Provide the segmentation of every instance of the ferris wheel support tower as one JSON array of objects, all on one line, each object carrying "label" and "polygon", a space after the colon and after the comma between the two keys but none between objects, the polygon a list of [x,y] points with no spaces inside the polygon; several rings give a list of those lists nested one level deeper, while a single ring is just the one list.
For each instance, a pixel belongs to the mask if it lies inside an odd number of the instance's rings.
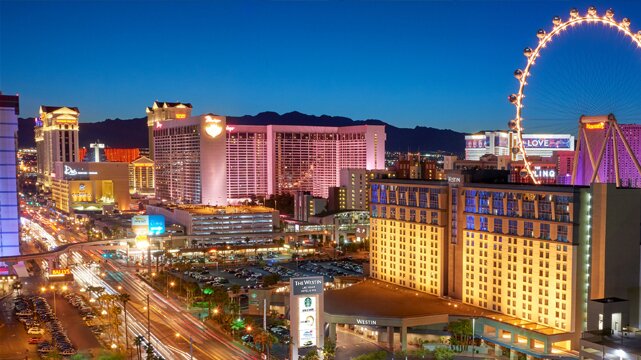
[{"label": "ferris wheel support tower", "polygon": [[[579,126],[577,144],[575,150],[572,174],[572,184],[576,185],[576,177],[579,164],[579,155],[581,149],[584,145],[592,168],[592,173],[590,183],[601,182],[599,175],[599,171],[608,142],[612,141],[614,171],[615,175],[616,186],[620,188],[621,184],[619,166],[618,145],[617,134],[620,139],[626,151],[632,160],[636,168],[637,172],[641,175],[641,166],[639,162],[617,122],[616,117],[612,114],[607,115],[593,116],[581,116],[579,120]],[[593,130],[605,130],[605,134],[596,160],[594,144],[590,143],[587,132]]]}]

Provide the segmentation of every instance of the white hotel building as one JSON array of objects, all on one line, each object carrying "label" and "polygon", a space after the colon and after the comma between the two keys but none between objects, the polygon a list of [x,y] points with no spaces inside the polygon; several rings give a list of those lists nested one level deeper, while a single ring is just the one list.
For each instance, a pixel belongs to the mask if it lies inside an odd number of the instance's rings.
[{"label": "white hotel building", "polygon": [[[490,154],[498,156],[510,156],[512,160],[522,160],[522,155],[511,150],[518,146],[518,137],[515,132],[502,131],[499,130],[495,131],[481,131],[474,134],[465,135],[465,160],[473,160],[478,161],[483,155]],[[549,157],[553,156],[556,151],[574,151],[574,136],[567,134],[523,134],[524,146],[528,156]]]},{"label": "white hotel building", "polygon": [[160,107],[148,108],[149,126],[153,128],[154,160],[156,164],[156,194],[160,199],[180,203],[199,203],[213,205],[223,205],[227,200],[246,199],[252,196],[264,196],[302,191],[310,192],[315,196],[327,198],[331,187],[340,186],[340,169],[355,168],[371,170],[385,169],[385,129],[383,125],[333,126],[258,125],[227,125],[225,116],[209,116],[221,121],[217,124],[226,134],[207,135],[206,126],[215,126],[207,123],[206,116],[197,116],[180,119],[160,119],[153,113],[163,110],[166,114],[169,102]]}]

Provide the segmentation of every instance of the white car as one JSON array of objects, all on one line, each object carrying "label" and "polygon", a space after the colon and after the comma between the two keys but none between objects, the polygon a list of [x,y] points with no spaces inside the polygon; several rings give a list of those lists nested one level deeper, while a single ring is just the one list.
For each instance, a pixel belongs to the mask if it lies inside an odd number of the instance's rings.
[{"label": "white car", "polygon": [[33,327],[28,329],[27,333],[31,335],[43,335],[45,332],[45,330],[41,328],[37,327]]}]

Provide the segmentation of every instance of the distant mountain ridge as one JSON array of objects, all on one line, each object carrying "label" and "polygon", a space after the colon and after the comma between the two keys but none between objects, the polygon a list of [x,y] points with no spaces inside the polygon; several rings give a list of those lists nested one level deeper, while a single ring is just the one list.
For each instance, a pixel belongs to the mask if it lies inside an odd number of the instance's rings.
[{"label": "distant mountain ridge", "polygon": [[[386,150],[391,151],[441,151],[459,154],[464,153],[464,133],[457,132],[452,130],[418,126],[414,128],[400,128],[375,119],[355,120],[345,117],[324,115],[318,116],[305,114],[295,111],[290,113],[279,114],[275,112],[262,112],[256,115],[234,116],[227,116],[227,123],[231,125],[265,125],[269,124],[280,125],[335,126],[364,125],[385,125],[387,136]],[[131,119],[108,119],[100,122],[90,123],[80,123],[80,147],[86,147],[97,140],[111,147],[148,147],[148,142],[146,118],[135,118]],[[35,147],[33,118],[19,118],[18,142],[20,147]]]}]

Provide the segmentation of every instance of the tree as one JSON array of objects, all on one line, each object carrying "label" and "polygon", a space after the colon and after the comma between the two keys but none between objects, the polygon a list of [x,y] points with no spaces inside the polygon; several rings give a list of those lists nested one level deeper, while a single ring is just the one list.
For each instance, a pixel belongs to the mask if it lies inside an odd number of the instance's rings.
[{"label": "tree", "polygon": [[238,317],[238,318],[233,319],[230,324],[231,329],[233,332],[234,335],[236,331],[239,331],[245,328],[246,325],[244,320],[242,318]]},{"label": "tree", "polygon": [[359,357],[354,358],[354,360],[386,360],[387,358],[387,352],[385,351],[378,351],[374,352],[358,356]]},{"label": "tree", "polygon": [[276,274],[269,274],[264,276],[262,280],[263,280],[263,285],[266,287],[277,284],[280,281],[281,277],[279,274],[275,273]]},{"label": "tree", "polygon": [[303,360],[319,360],[320,358],[317,351],[315,350],[310,350],[303,358]]},{"label": "tree", "polygon": [[137,348],[137,355],[138,360],[142,360],[141,357],[142,359],[141,345],[142,345],[144,341],[144,337],[141,335],[137,335],[134,339],[134,344]]},{"label": "tree", "polygon": [[461,319],[461,320],[450,322],[448,325],[448,330],[451,334],[450,344],[453,350],[461,351],[465,351],[471,343],[472,339],[472,324],[471,320],[467,319]]},{"label": "tree", "polygon": [[327,360],[334,360],[336,353],[336,343],[328,339],[328,340],[325,341],[323,348],[324,359]]},{"label": "tree", "polygon": [[124,320],[125,332],[125,345],[126,343],[125,352],[128,356],[129,354],[129,340],[128,336],[127,317],[127,310],[126,306],[127,304],[130,300],[130,295],[126,293],[123,293],[118,295],[118,300],[122,303],[125,322]]},{"label": "tree", "polygon": [[260,347],[262,352],[267,354],[267,359],[271,358],[270,357],[271,349],[273,344],[277,342],[277,338],[273,335],[267,331],[263,329],[259,330],[254,336],[254,342]]},{"label": "tree", "polygon": [[453,360],[455,354],[453,350],[449,348],[445,347],[438,347],[434,352],[434,359],[437,360]]}]

